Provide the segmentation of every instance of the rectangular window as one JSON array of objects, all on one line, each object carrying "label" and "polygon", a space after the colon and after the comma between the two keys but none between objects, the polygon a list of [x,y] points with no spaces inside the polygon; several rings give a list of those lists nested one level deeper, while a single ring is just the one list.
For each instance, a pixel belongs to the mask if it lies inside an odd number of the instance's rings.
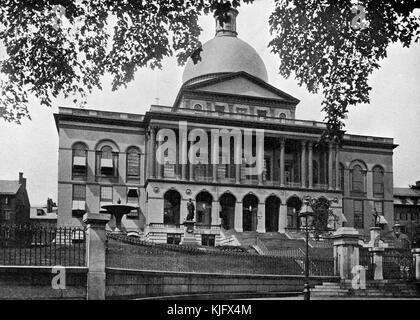
[{"label": "rectangular window", "polygon": [[215,235],[202,234],[201,245],[205,246],[209,246],[214,247],[215,245]]},{"label": "rectangular window", "polygon": [[73,185],[72,206],[72,214],[77,217],[82,216],[86,211],[86,185]]},{"label": "rectangular window", "polygon": [[215,109],[215,111],[219,113],[219,114],[223,114],[225,111],[225,107],[223,106],[217,106],[216,104]]},{"label": "rectangular window", "polygon": [[6,209],[4,217],[5,221],[7,221],[11,220],[11,211],[7,211]]},{"label": "rectangular window", "polygon": [[5,197],[4,200],[4,204],[7,205],[9,204],[9,197]]},{"label": "rectangular window", "polygon": [[239,106],[236,110],[237,113],[240,114],[246,114],[247,112],[247,108],[239,108]]},{"label": "rectangular window", "polygon": [[364,227],[364,218],[363,201],[361,200],[354,200],[354,228],[359,229],[365,228]]},{"label": "rectangular window", "polygon": [[257,116],[260,117],[267,117],[267,110],[257,110]]},{"label": "rectangular window", "polygon": [[73,200],[86,200],[86,185],[73,185]]},{"label": "rectangular window", "polygon": [[181,241],[181,234],[174,234],[168,233],[167,236],[167,244],[174,244],[179,245]]},{"label": "rectangular window", "polygon": [[133,206],[138,207],[127,214],[127,218],[136,218],[139,216],[139,212],[138,208],[139,204],[139,192],[138,188],[128,188],[127,195],[127,204]]},{"label": "rectangular window", "polygon": [[381,201],[375,201],[374,203],[374,207],[377,213],[381,215],[385,214],[383,212],[383,202]]},{"label": "rectangular window", "polygon": [[113,188],[108,186],[103,186],[101,187],[101,191],[100,198],[101,202],[112,202],[113,200]]},{"label": "rectangular window", "polygon": [[265,158],[264,161],[263,182],[264,181],[270,181],[272,180],[271,175],[271,159],[269,158]]}]

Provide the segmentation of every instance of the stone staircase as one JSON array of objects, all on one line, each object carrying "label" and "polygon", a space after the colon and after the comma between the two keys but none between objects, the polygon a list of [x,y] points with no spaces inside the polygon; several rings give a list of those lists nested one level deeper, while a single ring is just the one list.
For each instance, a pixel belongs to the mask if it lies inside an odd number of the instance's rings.
[{"label": "stone staircase", "polygon": [[366,285],[366,289],[362,289],[354,290],[350,281],[340,282],[341,283],[326,282],[321,285],[316,285],[311,291],[311,296],[314,297],[376,297],[420,297],[420,294],[415,283],[411,282],[393,281],[387,280],[389,281],[369,281]]}]

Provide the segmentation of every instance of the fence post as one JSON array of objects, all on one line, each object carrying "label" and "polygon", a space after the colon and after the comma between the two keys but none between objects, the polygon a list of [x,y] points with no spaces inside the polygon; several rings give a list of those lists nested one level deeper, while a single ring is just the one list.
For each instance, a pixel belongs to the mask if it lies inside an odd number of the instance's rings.
[{"label": "fence post", "polygon": [[420,248],[416,248],[412,250],[412,252],[414,257],[415,275],[415,279],[418,281],[420,281]]},{"label": "fence post", "polygon": [[369,248],[369,251],[372,252],[373,256],[374,274],[374,280],[384,280],[383,273],[383,254],[385,250],[385,248],[377,247],[373,247],[375,248]]},{"label": "fence post", "polygon": [[87,281],[87,300],[105,300],[105,262],[106,240],[106,230],[105,228],[110,219],[110,215],[106,214],[98,214],[86,213],[83,217],[83,221],[86,225],[86,258],[88,270]]},{"label": "fence post", "polygon": [[356,229],[349,227],[339,228],[332,236],[334,249],[334,265],[335,275],[340,276],[341,280],[348,280],[352,279],[352,271],[355,266],[359,265],[359,249],[360,245],[359,243],[360,235]]}]

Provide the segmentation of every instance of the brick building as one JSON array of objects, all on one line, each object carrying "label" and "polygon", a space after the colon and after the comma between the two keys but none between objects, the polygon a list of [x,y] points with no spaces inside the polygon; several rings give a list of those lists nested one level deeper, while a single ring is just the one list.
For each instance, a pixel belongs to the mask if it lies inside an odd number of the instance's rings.
[{"label": "brick building", "polygon": [[19,180],[0,180],[0,224],[12,225],[13,224],[25,224],[29,222],[30,210],[30,204],[29,199],[26,188],[26,178],[23,177],[23,173],[19,173]]}]

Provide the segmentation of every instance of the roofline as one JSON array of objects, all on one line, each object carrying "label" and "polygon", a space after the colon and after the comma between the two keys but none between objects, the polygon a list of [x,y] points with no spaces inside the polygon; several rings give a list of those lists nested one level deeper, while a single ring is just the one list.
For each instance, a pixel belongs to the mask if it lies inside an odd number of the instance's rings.
[{"label": "roofline", "polygon": [[[296,105],[300,103],[300,100],[271,85],[263,80],[248,73],[244,71],[238,71],[240,72],[225,73],[221,73],[221,75],[217,76],[217,73],[215,73],[216,77],[211,79],[205,80],[201,82],[195,83],[190,85],[189,82],[200,77],[197,77],[189,80],[182,85],[174,102],[173,107],[179,104],[182,94],[187,91],[196,89],[198,87],[220,82],[229,79],[235,78],[242,75],[270,90],[277,92],[280,96],[284,96],[289,100],[283,101],[276,99],[272,98],[252,97],[254,99],[259,99],[269,101],[274,101],[278,103],[280,101],[287,104],[294,104]],[[237,97],[242,95],[234,95]],[[217,93],[222,95],[224,93]]]}]

